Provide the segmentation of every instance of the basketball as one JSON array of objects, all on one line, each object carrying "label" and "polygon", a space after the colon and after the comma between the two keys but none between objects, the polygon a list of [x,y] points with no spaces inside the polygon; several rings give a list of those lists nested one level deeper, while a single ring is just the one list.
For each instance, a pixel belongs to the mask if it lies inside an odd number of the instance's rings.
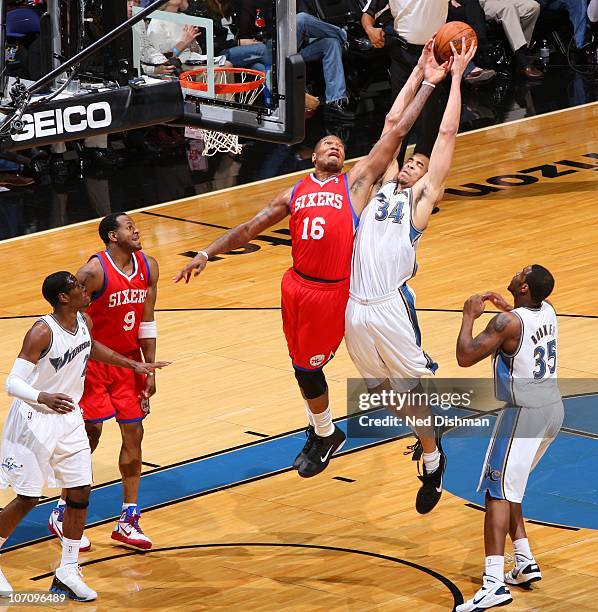
[{"label": "basketball", "polygon": [[461,51],[462,38],[465,38],[466,48],[467,50],[472,43],[477,45],[477,37],[475,32],[467,23],[456,21],[447,23],[439,29],[435,38],[434,50],[435,58],[439,64],[446,62],[452,55],[450,44],[452,42],[458,52]]}]

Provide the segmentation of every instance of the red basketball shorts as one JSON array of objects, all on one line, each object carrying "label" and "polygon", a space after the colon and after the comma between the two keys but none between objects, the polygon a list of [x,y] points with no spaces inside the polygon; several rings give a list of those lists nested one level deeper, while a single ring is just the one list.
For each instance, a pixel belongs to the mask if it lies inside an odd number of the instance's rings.
[{"label": "red basketball shorts", "polygon": [[[93,423],[102,422],[115,416],[118,423],[129,423],[142,420],[147,414],[142,410],[140,396],[145,386],[145,375],[136,374],[132,370],[110,365],[89,359],[86,375],[84,390],[80,403],[85,421]],[[126,356],[132,359],[141,360],[141,353],[137,352]]]},{"label": "red basketball shorts", "polygon": [[282,278],[282,310],[283,328],[292,362],[296,368],[308,370],[318,370],[334,356],[343,338],[344,332],[345,311],[349,295],[350,279],[333,283],[310,281],[299,276],[293,269],[289,269]]}]

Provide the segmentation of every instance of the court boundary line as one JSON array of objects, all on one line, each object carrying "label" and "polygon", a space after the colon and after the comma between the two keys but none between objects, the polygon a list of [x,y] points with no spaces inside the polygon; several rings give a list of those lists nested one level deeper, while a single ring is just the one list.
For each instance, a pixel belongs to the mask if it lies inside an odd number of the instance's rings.
[{"label": "court boundary line", "polygon": [[[268,306],[264,307],[258,306],[253,307],[202,307],[180,308],[156,308],[155,312],[175,313],[178,312],[198,312],[221,311],[277,311],[281,310],[281,306]],[[449,313],[451,314],[456,313],[461,314],[463,309],[431,308],[422,307],[416,308],[416,312]],[[571,313],[556,313],[556,317],[591,319],[589,320],[598,319],[598,315],[590,315]],[[39,318],[45,315],[37,314],[29,315],[14,315],[0,316],[0,321],[5,320],[35,318]],[[488,315],[495,314],[499,314],[503,311],[488,310],[483,313]]]},{"label": "court boundary line", "polygon": [[[413,562],[381,553],[334,546],[296,543],[268,542],[246,542],[234,543],[226,542],[213,544],[196,544],[166,547],[141,551],[133,551],[87,561],[79,564],[83,567],[130,556],[145,556],[154,553],[182,550],[189,550],[207,548],[231,548],[254,547],[295,548],[312,549],[346,553],[376,558],[404,565],[430,575],[444,585],[453,597],[455,607],[463,602],[463,596],[459,588],[449,579],[435,570]],[[51,572],[29,578],[34,581],[51,577],[55,574]]]},{"label": "court boundary line", "polygon": [[[312,168],[308,168],[294,172],[221,189],[202,194],[190,196],[171,201],[142,207],[122,212],[128,215],[156,209],[160,207],[183,203],[193,200],[200,200],[204,198],[226,193],[250,186],[255,186],[279,179],[289,179],[301,175],[307,175]],[[478,133],[537,119],[598,105],[598,101],[595,101],[579,105],[522,118],[457,134],[457,138],[470,134]],[[43,230],[31,234],[27,234],[6,239],[0,241],[0,246],[4,244],[55,233],[69,228],[71,229],[99,221],[103,217],[98,217],[67,225]],[[345,161],[345,167],[352,165],[366,156],[359,156]]]}]

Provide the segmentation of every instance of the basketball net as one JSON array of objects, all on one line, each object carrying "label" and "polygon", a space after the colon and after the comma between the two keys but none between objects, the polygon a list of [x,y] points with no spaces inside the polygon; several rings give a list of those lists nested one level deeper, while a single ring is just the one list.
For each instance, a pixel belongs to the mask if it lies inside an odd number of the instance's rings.
[{"label": "basketball net", "polygon": [[[214,90],[217,98],[224,99],[246,105],[252,105],[264,88],[265,78],[265,73],[261,71],[239,68],[219,67],[214,70],[215,81]],[[214,130],[200,129],[204,144],[203,156],[211,156],[217,153],[230,153],[237,155],[241,153],[243,148],[239,141],[239,135]],[[180,75],[181,87],[207,91],[207,72],[205,68],[185,72]]]}]

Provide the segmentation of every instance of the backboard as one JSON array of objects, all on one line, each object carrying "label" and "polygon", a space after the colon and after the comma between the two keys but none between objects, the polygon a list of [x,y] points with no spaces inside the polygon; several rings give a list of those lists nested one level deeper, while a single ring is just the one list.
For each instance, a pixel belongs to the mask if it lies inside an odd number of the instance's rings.
[{"label": "backboard", "polygon": [[[301,58],[296,52],[295,2],[286,0],[264,0],[260,2],[241,2],[236,5],[251,13],[242,16],[246,24],[250,19],[252,32],[258,41],[251,45],[234,45],[235,26],[227,28],[228,20],[217,19],[201,8],[206,2],[191,3],[194,15],[161,11],[155,11],[149,20],[133,27],[133,63],[140,76],[151,71],[151,52],[159,51],[168,56],[185,26],[198,27],[197,41],[178,56],[177,72],[184,71],[180,81],[184,98],[184,116],[178,124],[231,133],[276,142],[300,142],[304,135],[304,66]],[[239,82],[245,75],[226,70],[227,67],[254,69],[263,72],[263,88],[258,95],[242,99],[237,96],[217,93],[219,84]],[[202,90],[192,86],[187,79],[194,79],[199,72],[205,85]],[[133,15],[142,10],[134,7]],[[237,12],[236,24],[240,18]]]}]

